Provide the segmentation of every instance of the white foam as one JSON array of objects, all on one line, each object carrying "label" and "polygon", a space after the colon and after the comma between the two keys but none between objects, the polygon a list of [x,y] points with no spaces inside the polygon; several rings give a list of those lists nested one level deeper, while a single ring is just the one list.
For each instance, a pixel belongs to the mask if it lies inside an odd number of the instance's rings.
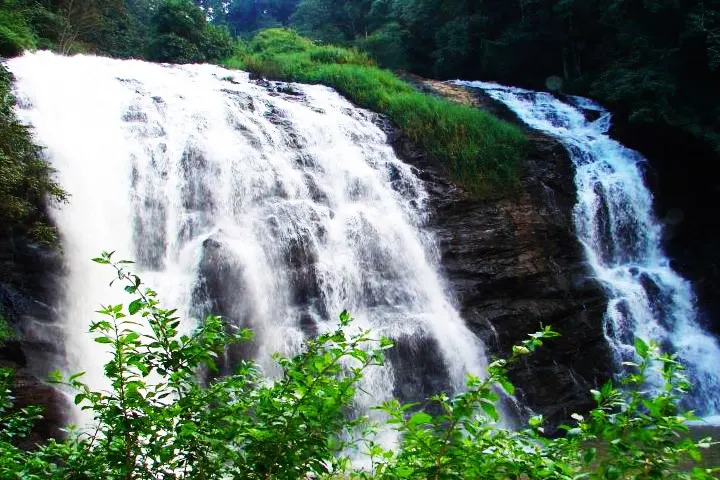
[{"label": "white foam", "polygon": [[[71,369],[87,370],[91,384],[102,385],[103,350],[85,332],[100,302],[128,302],[126,295],[106,285],[112,272],[89,261],[102,250],[117,250],[116,258],[138,259],[139,275],[161,293],[164,304],[178,307],[190,330],[213,305],[197,303],[197,291],[202,290],[204,243],[209,240],[222,246],[217,266],[225,284],[226,317],[257,332],[256,359],[272,374],[271,352],[296,353],[304,337],[300,322],[309,317],[319,330],[333,328],[338,314],[347,308],[361,326],[390,337],[432,337],[438,348],[418,353],[446,364],[451,387],[462,388],[467,373],[484,374],[485,358],[482,344],[465,326],[438,271],[434,238],[424,229],[426,190],[411,168],[397,158],[370,113],[356,108],[327,87],[294,85],[302,96],[279,94],[250,82],[246,73],[205,65],[172,66],[88,56],[65,57],[39,51],[9,61],[8,66],[17,79],[17,95],[22,99],[19,117],[33,125],[37,140],[44,145],[61,184],[71,194],[70,203],[51,212],[59,227],[68,268],[64,297],[59,308],[66,330]],[[373,405],[392,396],[395,379],[393,366],[369,371],[362,389],[371,395],[357,400],[360,405]],[[301,255],[299,270],[310,278],[299,282],[288,267],[288,258]],[[293,296],[298,284],[307,284],[310,293]]]},{"label": "white foam", "polygon": [[572,106],[549,94],[484,82],[455,81],[460,85],[482,89],[493,98],[507,105],[520,119],[531,127],[558,138],[567,148],[576,170],[575,180],[578,199],[573,213],[578,237],[584,248],[589,262],[597,278],[603,283],[610,298],[605,319],[606,337],[616,356],[618,368],[623,360],[632,360],[634,353],[633,342],[635,337],[658,342],[666,349],[676,352],[686,366],[694,387],[688,403],[700,415],[713,415],[720,412],[720,350],[717,339],[701,328],[696,321],[695,301],[691,285],[673,270],[662,248],[662,226],[653,213],[653,197],[644,183],[642,168],[646,161],[640,154],[623,146],[608,136],[612,116],[594,101],[578,97],[571,97]]}]

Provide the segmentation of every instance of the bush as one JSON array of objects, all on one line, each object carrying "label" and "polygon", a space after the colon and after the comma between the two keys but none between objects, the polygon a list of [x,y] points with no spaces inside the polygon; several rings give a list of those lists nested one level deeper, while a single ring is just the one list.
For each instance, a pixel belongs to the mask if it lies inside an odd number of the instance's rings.
[{"label": "bush", "polygon": [[219,61],[230,57],[234,51],[233,39],[227,29],[208,24],[203,11],[196,5],[188,0],[168,0],[161,4],[154,16],[152,21],[155,33],[150,42],[148,58],[153,61],[173,63],[188,63],[212,61]]},{"label": "bush", "polygon": [[268,29],[260,32],[237,51],[236,56],[225,62],[226,66],[248,70],[267,77],[285,80],[329,85],[358,105],[387,115],[408,137],[444,162],[450,176],[477,196],[491,196],[514,191],[519,183],[520,162],[524,153],[525,137],[518,128],[480,110],[421,93],[389,71],[377,68],[366,54],[353,49],[316,45],[291,30],[281,29]]},{"label": "bush", "polygon": [[[519,362],[557,334],[547,327],[514,348],[510,359],[491,362],[484,378],[469,377],[467,391],[453,398],[441,393],[432,397],[427,408],[390,401],[378,407],[388,416],[382,424],[371,424],[366,417],[347,417],[364,370],[383,364],[383,351],[392,346],[388,339],[374,339],[370,331],[352,331],[350,315],[342,313],[337,330],[307,341],[301,353],[291,358],[274,356],[282,373],[274,380],[263,379],[259,367],[249,362],[240,363],[232,375],[213,379],[203,387],[196,377],[201,368],[217,371],[216,361],[229,345],[250,340],[249,331],[235,329],[212,315],[191,335],[180,335],[175,310],[161,308],[156,294],[125,268],[129,262],[113,260],[111,253],[104,253],[94,261],[115,268],[115,282],[121,282],[132,300],[128,305],[106,305],[98,313],[103,317],[90,325],[98,343],[110,349],[105,372],[111,388],[106,391],[94,391],[76,374],[61,382],[76,391],[75,403],[92,412],[96,424],[89,432],[72,434],[63,442],[50,441],[30,453],[17,447],[41,412],[34,407],[15,411],[10,393],[11,373],[0,368],[0,478],[145,479],[185,478],[202,479],[411,479],[550,479],[554,480],[605,479],[711,479],[720,468],[683,468],[683,462],[701,460],[700,450],[711,445],[709,438],[696,443],[684,436],[692,415],[681,412],[676,405],[688,386],[675,357],[658,353],[657,346],[638,341],[636,372],[624,379],[622,392],[609,383],[593,393],[599,406],[584,417],[576,414],[564,437],[551,439],[542,437],[542,417],[532,417],[527,427],[513,431],[500,426],[498,404],[502,391],[511,396],[515,391],[504,373],[508,364]],[[395,429],[401,436],[396,449],[386,449],[378,443],[377,430]],[[354,451],[369,458],[368,469],[354,470],[345,454]],[[656,369],[666,384],[648,396],[646,380]]]},{"label": "bush", "polygon": [[310,40],[300,36],[291,30],[280,28],[273,28],[260,31],[249,41],[249,51],[255,53],[266,53],[272,55],[306,52],[315,45]]},{"label": "bush", "polygon": [[150,44],[149,51],[149,58],[151,61],[172,63],[187,63],[202,62],[204,58],[197,46],[186,39],[174,34],[170,33],[160,35],[154,38]]},{"label": "bush", "polygon": [[36,48],[36,38],[25,17],[22,11],[11,9],[8,5],[3,5],[0,9],[0,56],[11,57],[21,54],[25,50]]},{"label": "bush", "polygon": [[208,25],[204,34],[199,43],[199,47],[204,57],[204,61],[211,62],[216,62],[231,57],[235,50],[234,41],[227,28],[219,27]]},{"label": "bush", "polygon": [[13,339],[15,335],[13,329],[12,329],[3,315],[0,311],[0,349],[7,340]]},{"label": "bush", "polygon": [[153,24],[158,34],[172,34],[183,38],[193,43],[199,42],[203,34],[207,22],[204,14],[202,10],[189,0],[167,0],[159,4],[156,12],[153,17]]},{"label": "bush", "polygon": [[408,42],[407,34],[399,24],[395,23],[391,23],[384,26],[370,35],[356,40],[359,47],[370,53],[377,62],[387,68],[408,70],[411,66],[408,58],[408,54],[406,46]]},{"label": "bush", "polygon": [[373,61],[367,54],[356,49],[349,49],[330,46],[313,47],[310,51],[310,60],[315,63],[338,64],[375,65]]}]

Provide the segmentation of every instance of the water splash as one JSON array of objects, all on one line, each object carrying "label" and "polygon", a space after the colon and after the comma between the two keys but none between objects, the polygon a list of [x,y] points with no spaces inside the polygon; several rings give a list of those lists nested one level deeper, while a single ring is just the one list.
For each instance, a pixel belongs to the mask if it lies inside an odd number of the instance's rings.
[{"label": "water splash", "polygon": [[[463,323],[437,270],[438,253],[432,236],[424,229],[427,193],[414,171],[395,156],[384,134],[373,122],[374,114],[354,107],[329,88],[292,84],[289,89],[250,81],[247,74],[207,65],[173,66],[87,56],[63,57],[40,51],[7,62],[17,81],[20,117],[29,123],[58,173],[58,180],[71,195],[70,204],[51,212],[60,229],[68,270],[63,300],[58,308],[65,326],[69,368],[87,370],[91,382],[101,383],[103,356],[85,331],[99,302],[127,301],[106,287],[108,271],[89,262],[100,250],[118,250],[117,256],[137,259],[140,276],[162,294],[165,305],[178,306],[189,330],[208,312],[221,314],[228,320],[255,330],[257,339],[251,347],[227,353],[230,364],[235,356],[252,356],[272,374],[271,352],[295,353],[305,336],[334,327],[337,314],[347,308],[361,325],[404,344],[407,355],[391,357],[390,366],[369,371],[363,388],[370,396],[358,399],[359,406],[376,404],[400,391],[419,398],[439,384],[450,390],[463,388],[466,373],[482,374],[486,362],[482,345]],[[399,369],[420,369],[429,363],[439,379],[417,372],[427,385],[398,385],[394,373]]]},{"label": "water splash", "polygon": [[574,219],[579,239],[583,245],[591,267],[608,292],[609,301],[605,317],[605,334],[620,367],[621,361],[633,360],[633,343],[635,338],[658,341],[663,348],[677,353],[688,369],[694,388],[688,405],[701,415],[710,416],[720,412],[720,347],[717,341],[697,324],[693,293],[690,284],[673,271],[662,249],[662,227],[653,214],[653,196],[644,184],[642,170],[645,159],[635,151],[626,148],[608,136],[611,120],[610,113],[593,101],[579,97],[570,97],[563,101],[548,93],[536,92],[492,83],[457,81],[457,84],[480,89],[507,106],[527,125],[559,139],[567,148],[576,170],[575,179],[578,197],[574,212]]}]

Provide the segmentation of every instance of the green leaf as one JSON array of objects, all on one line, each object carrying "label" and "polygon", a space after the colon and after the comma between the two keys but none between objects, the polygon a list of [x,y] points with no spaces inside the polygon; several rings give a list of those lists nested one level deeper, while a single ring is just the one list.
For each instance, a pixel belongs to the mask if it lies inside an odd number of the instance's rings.
[{"label": "green leaf", "polygon": [[138,339],[140,335],[136,332],[131,332],[125,337],[125,341],[129,343],[130,342],[132,342]]},{"label": "green leaf", "polygon": [[649,352],[649,348],[648,346],[640,337],[636,338],[634,343],[635,349],[638,354],[641,358],[646,358]]},{"label": "green leaf", "polygon": [[82,376],[85,375],[86,372],[80,372],[73,375],[68,378],[68,383],[70,383]]},{"label": "green leaf", "polygon": [[414,414],[409,418],[407,423],[411,427],[416,427],[420,425],[424,425],[430,423],[432,420],[432,416],[424,412],[419,412]]},{"label": "green leaf", "polygon": [[702,460],[702,455],[698,450],[694,449],[689,449],[688,452],[689,456],[691,457],[693,461],[697,462],[701,462]]},{"label": "green leaf", "polygon": [[590,464],[594,461],[596,457],[597,449],[593,447],[591,447],[586,450],[583,456],[583,460],[585,464]]},{"label": "green leaf", "polygon": [[394,346],[394,344],[392,340],[386,337],[382,337],[380,340],[380,348],[385,349],[386,349],[390,348]]},{"label": "green leaf", "polygon": [[516,345],[512,347],[513,354],[518,355],[526,355],[530,353],[530,351],[527,347],[518,345]]},{"label": "green leaf", "polygon": [[97,343],[104,344],[110,344],[114,342],[108,337],[105,336],[101,337],[95,338],[95,342]]},{"label": "green leaf", "polygon": [[128,311],[130,315],[134,315],[143,307],[144,303],[142,299],[136,299],[130,303],[128,307]]},{"label": "green leaf", "polygon": [[697,445],[699,448],[706,449],[710,448],[712,445],[712,438],[710,437],[705,437],[697,442]]},{"label": "green leaf", "polygon": [[499,416],[497,412],[496,406],[492,402],[482,399],[480,405],[484,412],[493,420],[497,422],[499,420]]},{"label": "green leaf", "polygon": [[503,389],[508,395],[512,396],[514,395],[516,390],[514,386],[507,378],[502,377],[498,380]]},{"label": "green leaf", "polygon": [[352,320],[350,315],[348,311],[344,310],[340,315],[339,319],[340,321],[341,326],[346,326],[350,324]]}]

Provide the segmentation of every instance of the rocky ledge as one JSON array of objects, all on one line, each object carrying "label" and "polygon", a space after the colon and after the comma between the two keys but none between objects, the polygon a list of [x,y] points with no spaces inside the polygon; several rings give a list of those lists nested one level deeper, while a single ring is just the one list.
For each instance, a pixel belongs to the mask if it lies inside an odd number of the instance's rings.
[{"label": "rocky ledge", "polygon": [[[520,403],[546,417],[550,430],[569,418],[570,413],[587,411],[595,405],[588,391],[607,381],[611,375],[611,355],[603,334],[603,317],[607,301],[603,288],[593,277],[574,232],[572,213],[576,198],[573,167],[564,146],[553,139],[528,130],[529,148],[523,163],[520,189],[502,198],[477,199],[449,181],[439,161],[429,157],[399,132],[387,127],[392,142],[399,156],[420,170],[429,190],[432,219],[429,226],[436,234],[442,254],[442,266],[463,315],[473,331],[483,339],[492,355],[507,356],[512,347],[543,326],[550,325],[563,336],[547,342],[543,349],[512,370],[511,376],[517,387]],[[501,106],[462,88],[423,80],[423,89],[482,108],[490,108],[501,117],[512,118]]]}]

